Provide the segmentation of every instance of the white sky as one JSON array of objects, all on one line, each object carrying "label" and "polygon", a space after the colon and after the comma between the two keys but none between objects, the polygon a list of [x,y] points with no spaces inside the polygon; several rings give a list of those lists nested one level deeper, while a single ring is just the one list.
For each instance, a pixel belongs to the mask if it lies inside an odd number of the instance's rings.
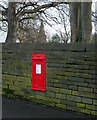
[{"label": "white sky", "polygon": [[[51,39],[51,36],[55,34],[57,29],[57,32],[59,30],[63,31],[64,27],[63,29],[63,25],[57,24],[55,24],[53,29],[52,27],[51,27],[47,25],[45,25],[45,28],[46,32],[49,36]],[[4,42],[6,38],[7,34],[7,33],[0,30],[0,42]],[[93,12],[95,8],[95,6],[94,8],[95,4],[95,3],[97,0],[93,0],[94,4],[92,6]],[[95,33],[95,26],[93,25],[92,33]],[[2,1],[6,1],[8,0],[4,0]],[[1,3],[2,0],[0,0]],[[73,0],[71,0],[71,1],[72,1]],[[54,30],[54,28],[55,28],[55,29]]]}]

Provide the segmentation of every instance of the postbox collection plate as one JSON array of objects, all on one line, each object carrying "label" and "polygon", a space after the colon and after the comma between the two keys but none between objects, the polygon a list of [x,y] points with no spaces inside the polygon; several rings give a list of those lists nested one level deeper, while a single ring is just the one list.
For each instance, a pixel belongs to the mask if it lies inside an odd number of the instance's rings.
[{"label": "postbox collection plate", "polygon": [[37,90],[45,91],[45,53],[32,53],[32,89]]},{"label": "postbox collection plate", "polygon": [[41,64],[36,64],[36,74],[41,74]]}]

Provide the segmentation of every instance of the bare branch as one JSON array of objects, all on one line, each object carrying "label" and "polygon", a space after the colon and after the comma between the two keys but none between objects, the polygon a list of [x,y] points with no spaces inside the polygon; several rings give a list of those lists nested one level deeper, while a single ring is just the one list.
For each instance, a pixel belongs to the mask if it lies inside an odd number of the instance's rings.
[{"label": "bare branch", "polygon": [[29,3],[23,5],[25,6],[18,8],[21,9],[17,11],[16,16],[21,13],[22,10],[27,7],[32,6],[34,7],[37,3],[33,3],[29,2]]},{"label": "bare branch", "polygon": [[20,22],[24,20],[31,19],[35,19],[37,15],[38,16],[40,14],[35,14],[35,15],[27,17],[24,17],[18,21]]},{"label": "bare branch", "polygon": [[95,18],[97,18],[96,12],[92,12],[91,15]]},{"label": "bare branch", "polygon": [[0,3],[0,8],[4,8],[2,9],[7,10],[9,8],[6,8],[2,5]]},{"label": "bare branch", "polygon": [[4,16],[8,15],[7,14],[7,12],[5,11],[0,10],[0,14]]},{"label": "bare branch", "polygon": [[3,18],[0,18],[0,21],[4,21],[8,22],[8,20]]},{"label": "bare branch", "polygon": [[39,6],[36,8],[32,10],[23,10],[22,13],[21,11],[19,15],[23,15],[22,16],[27,13],[32,14],[38,12],[43,9],[48,9],[46,8],[54,7],[60,4],[70,4],[67,2],[53,2],[49,4],[46,4]]},{"label": "bare branch", "polygon": [[57,17],[53,17],[49,12],[43,12],[45,16],[49,21],[53,20],[54,22],[58,24],[59,22],[58,23],[58,18]]}]

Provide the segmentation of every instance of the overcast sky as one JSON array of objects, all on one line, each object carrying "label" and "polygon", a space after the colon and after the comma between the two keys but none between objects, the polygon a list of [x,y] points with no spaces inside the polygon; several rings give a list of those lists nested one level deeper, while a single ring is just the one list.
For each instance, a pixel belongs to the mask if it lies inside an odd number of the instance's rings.
[{"label": "overcast sky", "polygon": [[[53,28],[49,26],[46,24],[45,27],[46,35],[47,33],[50,38],[52,38],[50,37],[56,33],[56,30],[58,33],[59,29],[61,32],[64,28],[63,29],[63,25],[59,24],[54,24],[54,27]],[[7,32],[4,32],[0,30],[0,42],[5,42],[6,36],[7,36]],[[92,4],[92,8],[94,12],[95,6],[95,0],[93,0],[94,2],[94,4]],[[92,33],[95,33],[95,26],[93,25]],[[8,0],[3,0],[5,1],[6,1]],[[0,0],[1,2],[2,0]],[[50,0],[50,1],[51,1],[52,0]],[[55,14],[55,13],[54,12],[54,14]],[[2,23],[1,22],[1,24],[2,24]],[[68,26],[68,28],[69,28],[69,27]]]}]

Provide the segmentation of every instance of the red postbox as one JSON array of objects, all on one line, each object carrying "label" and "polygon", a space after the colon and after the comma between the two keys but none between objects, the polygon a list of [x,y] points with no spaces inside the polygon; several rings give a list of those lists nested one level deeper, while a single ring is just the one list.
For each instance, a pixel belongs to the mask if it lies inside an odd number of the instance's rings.
[{"label": "red postbox", "polygon": [[45,91],[45,53],[32,53],[32,89],[37,90]]}]

